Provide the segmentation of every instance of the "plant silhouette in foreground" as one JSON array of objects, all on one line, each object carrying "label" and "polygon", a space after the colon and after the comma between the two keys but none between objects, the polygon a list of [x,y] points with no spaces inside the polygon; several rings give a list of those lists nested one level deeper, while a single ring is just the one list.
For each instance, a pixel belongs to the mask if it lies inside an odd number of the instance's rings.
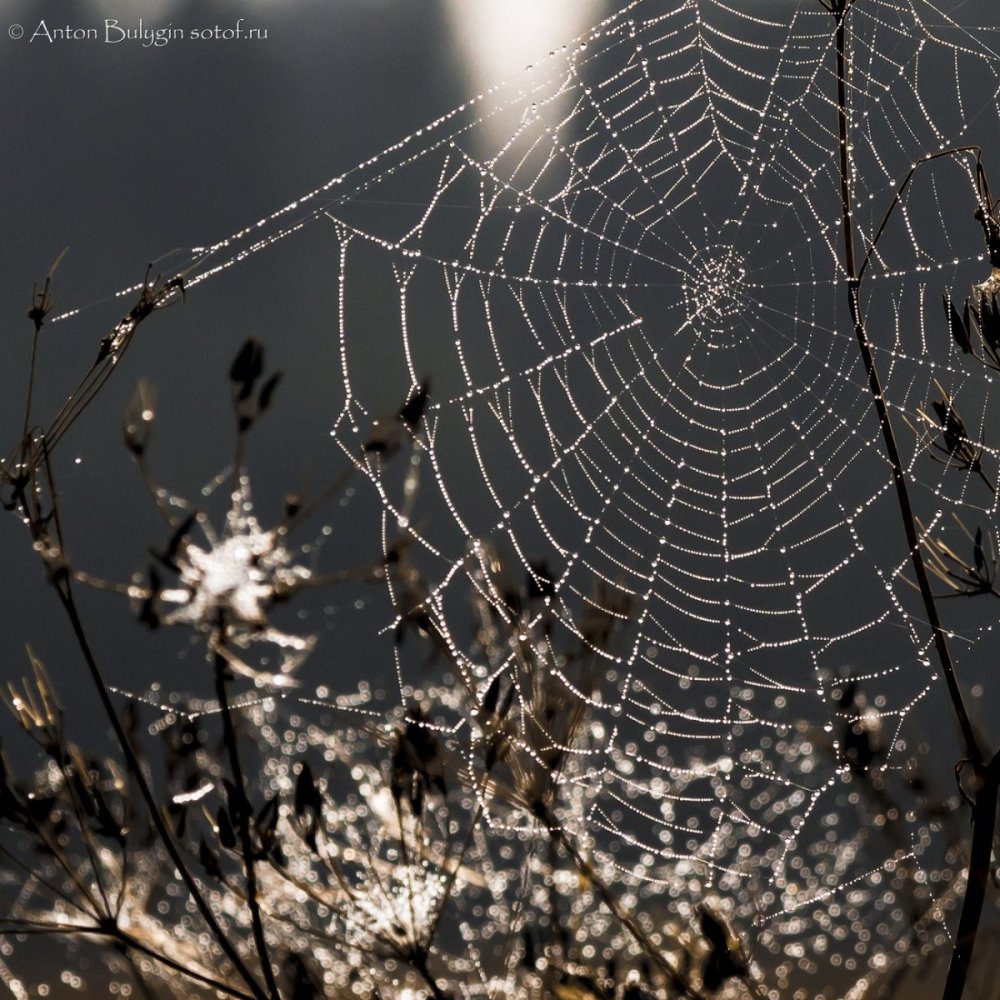
[{"label": "plant silhouette in foreground", "polygon": [[[849,21],[858,0],[817,0],[835,19],[838,96],[837,100],[844,260],[850,311],[892,474],[913,568],[952,707],[963,736],[967,758],[955,765],[957,775],[966,764],[975,772],[975,798],[966,797],[972,806],[973,835],[968,866],[968,881],[943,997],[956,999],[964,995],[990,871],[998,795],[1000,791],[1000,749],[988,762],[971,722],[929,579],[929,572],[972,595],[993,589],[980,534],[975,542],[973,566],[963,563],[939,542],[922,535],[911,502],[908,481],[894,433],[861,304],[862,279],[888,223],[920,167],[939,159],[975,156],[976,219],[981,226],[992,273],[974,289],[981,304],[959,317],[953,306],[947,309],[952,337],[961,349],[989,367],[990,345],[994,333],[992,300],[1000,268],[1000,224],[979,147],[950,148],[925,156],[914,165],[902,183],[859,266],[857,259],[857,238],[852,187],[853,170],[848,81],[853,70]],[[952,469],[977,475],[994,496],[997,490],[982,469],[982,445],[972,440],[949,395],[942,389],[942,400],[931,403],[941,425],[943,441],[930,443]],[[973,321],[985,347],[985,359],[973,350]],[[922,409],[919,414],[924,423],[932,423]]]},{"label": "plant silhouette in foreground", "polygon": [[[102,699],[118,743],[118,754],[94,759],[68,735],[62,708],[43,664],[32,654],[30,679],[9,685],[4,699],[16,724],[42,760],[33,776],[18,779],[5,762],[0,789],[1,852],[7,869],[26,878],[0,929],[28,941],[42,935],[92,942],[108,959],[109,975],[181,997],[200,992],[242,997],[396,996],[411,988],[439,997],[508,994],[572,997],[710,996],[732,982],[756,993],[753,966],[720,901],[710,905],[691,900],[689,924],[661,923],[636,909],[614,866],[602,864],[592,850],[585,814],[597,774],[591,760],[607,736],[578,693],[597,690],[598,650],[612,643],[626,611],[598,593],[569,647],[558,646],[550,629],[551,580],[542,564],[522,583],[503,582],[504,562],[485,540],[470,544],[468,613],[476,632],[470,648],[460,649],[410,554],[405,530],[370,565],[314,571],[289,540],[294,528],[325,499],[288,498],[283,519],[266,529],[255,512],[243,458],[246,436],[271,403],[278,377],[263,378],[263,349],[249,340],[229,371],[238,440],[232,469],[217,480],[230,494],[222,530],[213,530],[209,514],[156,484],[149,461],[155,414],[152,388],[141,382],[124,418],[124,438],[168,530],[145,573],[126,584],[99,580],[73,564],[66,546],[47,432],[30,428],[4,473],[8,507],[23,519]],[[271,617],[302,590],[350,579],[383,581],[397,605],[396,645],[422,645],[437,677],[406,708],[379,708],[368,690],[326,706],[319,723],[308,722],[286,699],[316,638],[278,628]],[[150,724],[142,699],[117,706],[88,639],[75,595],[79,585],[110,590],[129,602],[138,623],[153,629],[188,628],[200,647],[215,695],[208,712],[175,702]],[[402,511],[416,494],[426,383],[374,435],[357,462],[409,461]],[[336,496],[350,469],[327,492]],[[143,729],[161,736],[149,747]]]}]

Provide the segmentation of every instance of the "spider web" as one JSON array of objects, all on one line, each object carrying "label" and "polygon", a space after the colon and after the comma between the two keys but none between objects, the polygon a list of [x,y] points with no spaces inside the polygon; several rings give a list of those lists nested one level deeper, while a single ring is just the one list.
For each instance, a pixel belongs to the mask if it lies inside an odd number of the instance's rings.
[{"label": "spider web", "polygon": [[[783,987],[812,972],[828,983],[839,960],[858,990],[893,966],[949,904],[951,887],[939,871],[948,835],[930,828],[909,792],[921,765],[921,728],[942,703],[922,610],[905,578],[908,565],[890,475],[847,312],[842,261],[832,21],[812,4],[777,16],[718,3],[632,4],[519,84],[459,111],[350,178],[351,194],[328,212],[341,248],[341,341],[347,399],[335,432],[354,455],[378,412],[367,405],[353,297],[385,293],[398,299],[399,390],[433,376],[427,451],[443,512],[414,534],[441,563],[441,619],[460,623],[446,592],[470,572],[469,539],[489,535],[525,572],[554,579],[551,611],[564,629],[579,636],[579,611],[593,604],[629,620],[626,647],[599,650],[607,670],[589,699],[608,725],[604,752],[589,762],[588,836],[612,848],[613,864],[677,909],[716,891],[733,900],[742,923],[757,917],[759,942]],[[847,84],[853,132],[855,214],[862,231],[873,235],[896,187],[919,157],[996,132],[997,60],[932,4],[871,3],[852,11],[853,68]],[[985,423],[988,378],[959,362],[938,311],[940,291],[986,277],[967,164],[948,163],[916,180],[873,257],[864,306],[894,416],[918,424],[932,397],[971,398],[976,441]],[[926,522],[937,525],[955,506],[995,513],[993,497],[965,474],[928,461],[928,434],[907,449]],[[510,139],[499,149],[479,149],[478,130],[493,117],[506,117]],[[402,511],[371,461],[369,470],[394,518]],[[971,670],[977,635],[972,624],[959,665]],[[564,676],[569,696],[586,697]]]},{"label": "spider web", "polygon": [[[891,477],[847,306],[838,151],[834,20],[817,3],[727,4],[710,0],[637,0],[511,82],[461,106],[364,164],[209,250],[192,286],[308,225],[326,225],[339,248],[337,332],[345,398],[333,434],[375,484],[389,525],[417,543],[451,645],[466,650],[469,581],[505,614],[514,613],[482,580],[493,550],[507,572],[545,584],[547,613],[563,636],[589,642],[605,668],[591,692],[552,666],[569,699],[586,699],[604,734],[575,777],[587,803],[580,830],[634,892],[682,918],[705,896],[723,897],[774,985],[864,991],[945,938],[944,919],[958,891],[960,829],[933,810],[952,790],[941,779],[961,754],[909,560]],[[940,309],[945,289],[960,303],[988,274],[970,156],[950,156],[919,168],[871,255],[860,299],[925,536],[972,553],[971,531],[995,525],[997,454],[990,442],[992,373],[960,354]],[[958,25],[964,3],[864,0],[851,9],[849,99],[855,224],[871,241],[907,173],[920,158],[958,145],[985,145],[984,164],[998,163],[1000,64],[985,31]],[[376,454],[364,452],[375,421],[430,377],[431,393],[419,458],[424,471],[419,502],[412,511]],[[966,689],[979,696],[993,611],[984,599],[947,605],[957,666]],[[984,476],[938,458],[932,403],[946,397],[961,411]],[[619,618],[627,638],[604,648],[579,623],[590,609]],[[401,699],[418,679],[398,652]],[[468,672],[485,686],[490,671],[469,654]]]}]

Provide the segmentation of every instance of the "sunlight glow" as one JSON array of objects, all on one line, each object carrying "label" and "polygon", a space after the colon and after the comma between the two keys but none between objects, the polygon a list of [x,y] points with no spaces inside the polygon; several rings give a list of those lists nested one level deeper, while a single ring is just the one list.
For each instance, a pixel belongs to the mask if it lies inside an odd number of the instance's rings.
[{"label": "sunlight glow", "polygon": [[[482,92],[519,72],[582,33],[609,13],[609,0],[447,0],[447,14],[456,47],[463,57],[468,81],[475,92]],[[501,134],[507,130],[501,125]]]}]

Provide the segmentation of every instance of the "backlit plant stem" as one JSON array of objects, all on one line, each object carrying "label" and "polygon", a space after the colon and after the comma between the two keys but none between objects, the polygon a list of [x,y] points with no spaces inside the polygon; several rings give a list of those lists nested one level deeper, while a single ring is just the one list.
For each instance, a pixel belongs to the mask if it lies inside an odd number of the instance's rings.
[{"label": "backlit plant stem", "polygon": [[947,635],[941,622],[922,555],[919,536],[900,455],[870,342],[861,313],[851,186],[852,167],[847,100],[847,82],[849,71],[847,17],[855,0],[840,0],[834,11],[836,22],[838,133],[839,139],[841,196],[846,270],[850,313],[892,472],[894,486],[914,570],[943,674],[959,724],[969,760],[980,765],[983,760],[962,695],[947,641]]},{"label": "backlit plant stem", "polygon": [[666,976],[672,987],[680,991],[681,995],[692,1000],[702,1000],[702,994],[697,991],[684,973],[665,957],[635,917],[620,901],[592,864],[585,858],[557,818],[548,807],[541,806],[539,817],[552,841],[560,846],[570,859],[580,875],[592,885],[596,893],[622,926],[636,942],[654,965]]},{"label": "backlit plant stem", "polygon": [[[59,568],[47,564],[52,583],[71,625],[74,635],[125,759],[128,770],[135,781],[148,812],[163,845],[217,943],[251,991],[256,1000],[268,1000],[217,920],[185,862],[161,813],[153,793],[112,701],[109,690],[92,650],[81,620],[72,591],[72,575],[66,567],[61,573]],[[52,491],[53,518],[59,541],[58,559],[62,561],[64,551],[47,446],[42,438],[43,463]],[[29,510],[25,501],[25,512],[37,544],[48,546],[41,512]]]},{"label": "backlit plant stem", "polygon": [[997,797],[1000,782],[996,757],[986,768],[961,691],[922,555],[921,546],[898,447],[860,307],[859,292],[860,280],[856,254],[851,185],[852,168],[847,97],[847,84],[850,68],[847,18],[856,0],[838,0],[831,11],[836,20],[837,96],[841,197],[844,240],[844,261],[847,278],[850,313],[891,468],[898,503],[915,575],[952,705],[962,733],[968,759],[981,783],[977,791],[973,813],[974,828],[966,891],[943,1000],[958,1000],[963,996],[989,874]]},{"label": "backlit plant stem", "polygon": [[973,833],[967,881],[959,923],[942,1000],[960,1000],[965,989],[990,875],[998,795],[1000,791],[1000,751],[986,767],[976,769],[976,779],[979,783],[974,800],[972,817]]},{"label": "backlit plant stem", "polygon": [[224,653],[225,627],[223,622],[214,643],[215,688],[223,722],[224,738],[238,802],[229,804],[238,811],[235,817],[243,858],[247,887],[247,903],[250,914],[254,941],[270,997],[279,1000],[280,996],[269,956],[258,897],[258,886],[254,856],[254,848],[250,828],[252,812],[246,789],[237,743],[237,737],[227,690],[228,664]]}]

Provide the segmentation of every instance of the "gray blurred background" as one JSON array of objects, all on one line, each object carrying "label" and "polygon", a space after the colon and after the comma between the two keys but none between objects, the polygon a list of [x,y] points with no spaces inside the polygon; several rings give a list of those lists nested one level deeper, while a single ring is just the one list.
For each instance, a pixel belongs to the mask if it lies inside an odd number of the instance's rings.
[{"label": "gray blurred background", "polygon": [[[30,351],[28,309],[33,281],[40,284],[54,259],[68,247],[55,279],[56,312],[82,307],[79,317],[47,327],[42,342],[34,420],[46,423],[94,359],[99,340],[135,298],[112,294],[141,280],[148,262],[168,274],[192,247],[212,244],[360,162],[584,30],[611,9],[606,0],[296,0],[278,3],[164,0],[5,0],[0,31],[0,207],[6,246],[0,300],[6,334],[0,368],[0,426],[7,427],[5,453],[19,434]],[[281,495],[291,488],[321,489],[345,464],[328,435],[341,398],[334,343],[336,246],[326,227],[317,225],[198,288],[187,304],[151,318],[101,397],[61,446],[57,467],[71,557],[78,566],[121,583],[147,563],[146,546],[162,542],[165,533],[121,443],[121,415],[141,375],[159,387],[153,466],[162,484],[189,498],[231,460],[232,438],[226,371],[237,348],[250,335],[266,343],[269,367],[286,373],[274,409],[254,437],[249,459],[264,518],[277,513]],[[0,519],[4,571],[2,617],[21,626],[0,632],[2,676],[17,677],[25,666],[24,643],[29,639],[57,677],[65,697],[90,699],[36,561],[14,519]],[[178,676],[173,658],[135,627],[118,597],[84,592],[98,646],[117,650],[112,680],[135,691],[160,678],[167,689],[198,690],[201,671]],[[143,28],[230,29],[237,24],[267,32],[267,39],[173,40],[163,46],[103,42],[105,18],[136,29]],[[356,630],[345,630],[338,663],[349,676],[372,676],[373,664],[350,661],[351,635],[358,639],[357,658],[366,655]],[[357,549],[337,553],[337,560],[373,558],[372,538],[344,530]],[[98,28],[101,40],[47,40],[45,30]],[[398,333],[391,331],[371,351],[396,350]]]}]

